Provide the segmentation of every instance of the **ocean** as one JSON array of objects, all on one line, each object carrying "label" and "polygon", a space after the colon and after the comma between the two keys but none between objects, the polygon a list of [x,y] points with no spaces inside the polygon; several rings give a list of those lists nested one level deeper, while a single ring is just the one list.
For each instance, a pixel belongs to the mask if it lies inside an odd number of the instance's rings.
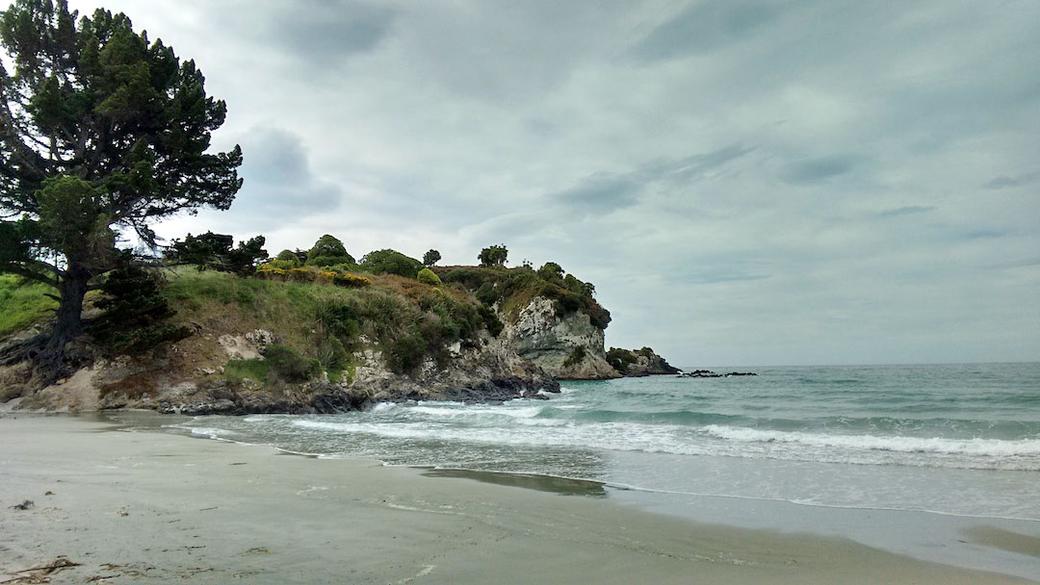
[{"label": "ocean", "polygon": [[[755,377],[691,378],[660,376],[591,382],[562,382],[562,392],[545,401],[519,400],[501,404],[430,402],[376,405],[371,411],[319,416],[259,415],[240,417],[200,417],[173,425],[177,431],[238,442],[271,444],[289,452],[324,457],[373,457],[392,465],[591,480],[604,486],[602,492],[668,512],[714,521],[727,521],[711,511],[730,508],[746,525],[772,527],[758,512],[763,501],[784,503],[782,526],[791,526],[791,517],[812,518],[810,510],[899,511],[941,516],[1012,521],[1029,532],[1040,532],[1040,363],[991,364],[795,367],[761,367]],[[803,529],[838,533],[871,543],[869,535],[818,527],[813,519]],[[1030,559],[1014,558],[972,564],[1005,566],[1012,561],[1029,566]],[[854,524],[849,517],[827,515],[833,522]]]}]

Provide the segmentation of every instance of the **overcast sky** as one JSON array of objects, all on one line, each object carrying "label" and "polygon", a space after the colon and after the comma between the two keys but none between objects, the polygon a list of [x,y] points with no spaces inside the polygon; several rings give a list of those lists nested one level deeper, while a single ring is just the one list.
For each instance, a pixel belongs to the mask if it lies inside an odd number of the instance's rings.
[{"label": "overcast sky", "polygon": [[[210,229],[243,237],[263,233],[273,254],[285,247],[307,247],[322,233],[336,234],[356,257],[389,246],[417,257],[430,247],[440,249],[446,263],[473,263],[482,245],[506,243],[512,263],[553,261],[597,286],[598,298],[615,316],[607,332],[607,345],[651,346],[683,366],[1040,360],[1040,1],[745,2],[740,0],[620,2],[391,2],[211,0],[104,0],[203,69],[210,93],[228,101],[229,118],[216,143],[243,145],[245,185],[231,211],[170,221],[159,232],[169,237]],[[97,2],[73,0],[74,8],[92,10]]]}]

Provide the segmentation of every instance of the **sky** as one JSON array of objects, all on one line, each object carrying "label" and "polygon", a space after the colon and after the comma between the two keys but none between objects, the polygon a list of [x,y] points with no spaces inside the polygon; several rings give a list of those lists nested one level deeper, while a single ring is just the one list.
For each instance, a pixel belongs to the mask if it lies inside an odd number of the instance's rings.
[{"label": "sky", "polygon": [[[215,147],[243,146],[245,184],[230,211],[168,220],[157,231],[168,238],[211,230],[246,237],[262,233],[270,251],[309,246],[324,232],[338,236],[355,257],[387,246],[419,258],[429,247],[440,250],[446,263],[475,263],[480,247],[506,243],[512,264],[554,262],[597,287],[598,300],[612,312],[607,346],[650,347],[682,366],[1020,361],[1040,359],[1040,2],[931,0],[900,2],[812,0],[780,2],[734,0],[587,2],[252,0],[103,0],[203,69],[210,94],[228,101],[229,118],[215,138]],[[72,7],[91,12],[97,2],[71,0]]]}]

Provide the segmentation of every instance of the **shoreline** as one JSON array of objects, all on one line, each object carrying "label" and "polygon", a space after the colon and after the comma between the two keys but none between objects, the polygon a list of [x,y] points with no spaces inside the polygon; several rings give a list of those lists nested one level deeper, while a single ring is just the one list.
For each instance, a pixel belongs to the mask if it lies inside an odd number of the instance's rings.
[{"label": "shoreline", "polygon": [[[1006,575],[960,569],[888,553],[843,539],[710,525],[652,513],[601,498],[563,495],[507,485],[491,485],[462,477],[424,477],[422,470],[382,465],[374,461],[280,456],[274,447],[219,441],[192,441],[168,433],[117,431],[112,424],[62,416],[0,418],[0,470],[5,479],[0,488],[0,575],[6,580],[63,558],[80,565],[54,570],[51,582],[81,582],[93,577],[110,577],[100,582],[161,581],[177,578],[195,583],[222,583],[237,577],[253,582],[452,583],[688,582],[692,576],[714,583],[1027,583]],[[8,508],[27,499],[35,502],[27,511]]]}]

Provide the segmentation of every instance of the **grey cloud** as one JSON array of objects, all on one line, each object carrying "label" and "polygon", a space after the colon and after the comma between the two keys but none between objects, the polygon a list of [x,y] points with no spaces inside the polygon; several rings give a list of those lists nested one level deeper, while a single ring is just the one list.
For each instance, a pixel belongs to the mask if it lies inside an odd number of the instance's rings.
[{"label": "grey cloud", "polygon": [[330,213],[338,208],[343,195],[339,188],[317,177],[309,165],[307,152],[299,137],[284,130],[273,128],[257,128],[246,134],[241,140],[245,158],[240,172],[245,182],[228,214],[229,219],[255,224],[256,229],[264,229],[318,213]]},{"label": "grey cloud", "polygon": [[1002,238],[1011,234],[1010,230],[991,228],[974,228],[958,232],[955,237],[964,240],[976,240]]},{"label": "grey cloud", "polygon": [[819,182],[849,173],[857,166],[862,159],[853,155],[834,155],[804,160],[788,165],[782,175],[787,182],[795,184]]},{"label": "grey cloud", "polygon": [[572,188],[556,194],[552,198],[568,205],[581,208],[586,210],[595,209],[602,212],[611,211],[633,205],[638,201],[638,195],[641,189],[646,184],[637,180],[638,173],[620,176],[598,173],[587,178],[580,184]]},{"label": "grey cloud", "polygon": [[880,211],[875,214],[877,217],[886,218],[900,217],[910,215],[917,215],[929,213],[937,208],[933,206],[924,206],[912,205],[910,206],[904,206]]},{"label": "grey cloud", "polygon": [[997,190],[1022,186],[1037,181],[1040,177],[1040,172],[1034,172],[1016,176],[1001,176],[995,177],[986,183],[984,186],[989,189]]},{"label": "grey cloud", "polygon": [[373,2],[350,0],[297,0],[291,3],[235,2],[230,9],[219,12],[227,27],[237,29],[243,34],[251,37],[257,45],[275,47],[280,53],[292,56],[295,65],[309,68],[334,66],[358,54],[373,50],[389,34],[397,14],[394,8]]},{"label": "grey cloud", "polygon": [[664,183],[674,186],[688,184],[701,178],[705,173],[721,167],[754,151],[754,147],[747,147],[738,144],[724,147],[717,150],[676,159],[651,161],[626,174],[614,174],[602,172],[592,174],[574,186],[549,196],[550,201],[560,203],[586,213],[605,213],[634,205],[639,202],[640,196],[644,189],[650,186]]},{"label": "grey cloud", "polygon": [[690,54],[708,52],[751,36],[779,16],[782,9],[779,3],[770,3],[723,0],[711,0],[691,5],[669,20],[656,28],[636,45],[632,51],[637,58],[648,60],[670,59]]}]

